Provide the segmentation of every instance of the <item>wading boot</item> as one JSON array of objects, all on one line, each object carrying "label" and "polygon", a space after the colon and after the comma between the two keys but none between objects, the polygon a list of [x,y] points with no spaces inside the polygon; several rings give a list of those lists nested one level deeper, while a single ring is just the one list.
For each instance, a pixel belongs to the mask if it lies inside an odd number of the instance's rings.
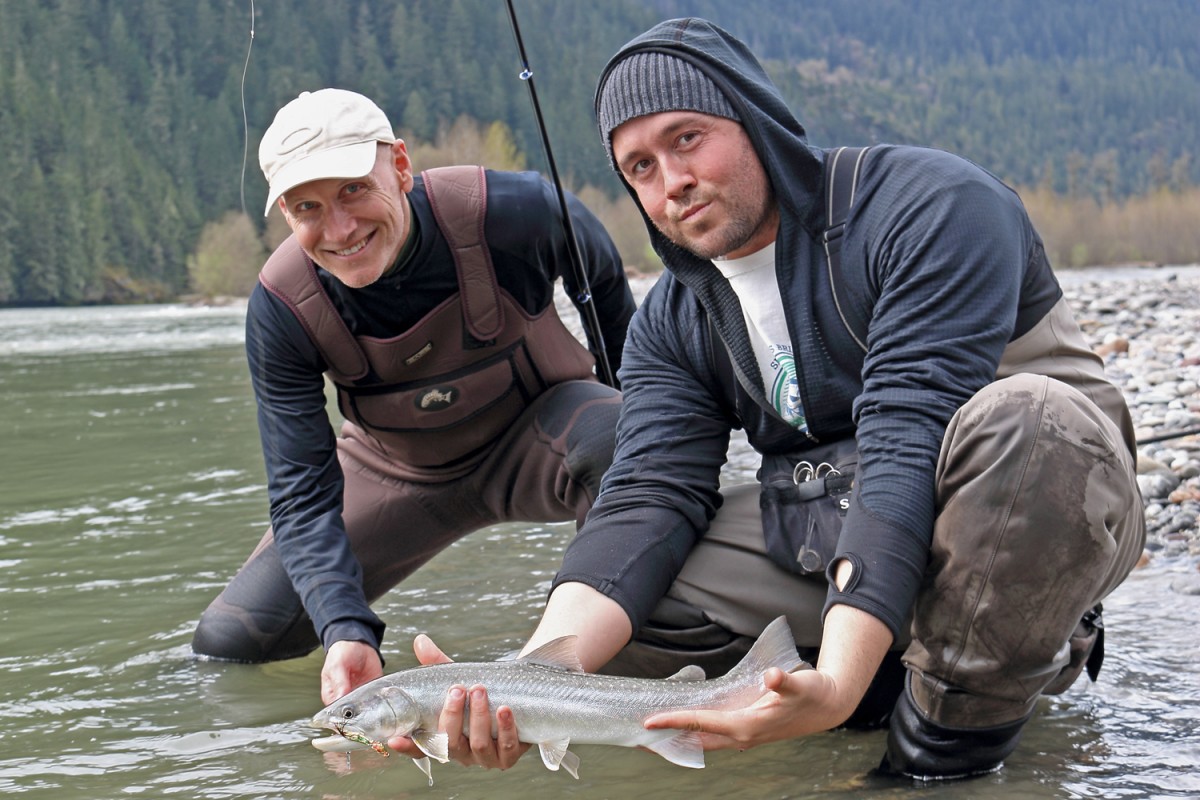
[{"label": "wading boot", "polygon": [[981,728],[951,728],[935,724],[919,710],[912,698],[911,690],[906,687],[899,697],[891,718],[886,753],[878,771],[886,775],[900,775],[923,781],[962,779],[994,772],[1000,768],[1004,759],[1016,748],[1023,727],[1033,712],[1019,720],[997,726]]}]

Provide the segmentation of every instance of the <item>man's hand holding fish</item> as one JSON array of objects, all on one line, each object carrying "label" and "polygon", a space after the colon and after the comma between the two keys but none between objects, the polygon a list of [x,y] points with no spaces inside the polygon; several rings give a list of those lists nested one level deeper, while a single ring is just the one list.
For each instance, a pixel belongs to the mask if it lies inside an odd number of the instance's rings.
[{"label": "man's hand holding fish", "polygon": [[[493,738],[492,722],[486,688],[480,685],[469,687],[455,685],[448,691],[439,720],[438,729],[443,732],[464,731],[464,720],[470,714],[466,736],[460,733],[457,738],[451,737],[448,743],[448,755],[463,765],[505,770],[515,765],[530,745],[519,741],[513,711],[507,706],[500,706],[495,712],[496,734]],[[421,665],[452,663],[451,659],[426,635],[420,634],[413,640],[414,653]],[[408,736],[393,736],[386,743],[390,749],[414,759],[421,759],[425,755]]]},{"label": "man's hand holding fish", "polygon": [[864,631],[864,640],[870,641],[872,630],[878,647],[887,648],[882,624],[865,613],[841,604],[830,609],[828,620],[835,623],[814,669],[785,672],[776,668],[768,670],[762,678],[767,692],[746,707],[721,710],[685,710],[653,715],[644,722],[647,729],[680,729],[700,732],[704,750],[746,749],[771,742],[780,741],[833,729],[844,723],[854,711],[859,698],[864,694],[874,675],[863,666],[869,662],[845,634],[861,626]]}]

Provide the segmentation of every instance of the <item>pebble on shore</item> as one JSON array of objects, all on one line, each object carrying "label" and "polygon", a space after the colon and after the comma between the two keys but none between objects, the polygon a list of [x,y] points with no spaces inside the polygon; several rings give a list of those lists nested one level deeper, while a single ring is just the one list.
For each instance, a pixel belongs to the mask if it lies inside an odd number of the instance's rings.
[{"label": "pebble on shore", "polygon": [[[1064,291],[1086,336],[1105,363],[1107,374],[1123,391],[1130,408],[1138,441],[1138,483],[1146,504],[1147,538],[1145,563],[1166,559],[1191,560],[1200,555],[1200,440],[1198,433],[1153,441],[1177,431],[1196,431],[1200,426],[1200,269],[1163,267],[1144,271],[1144,276],[1064,281]],[[1177,591],[1200,595],[1200,574],[1193,572],[1173,585]]]}]

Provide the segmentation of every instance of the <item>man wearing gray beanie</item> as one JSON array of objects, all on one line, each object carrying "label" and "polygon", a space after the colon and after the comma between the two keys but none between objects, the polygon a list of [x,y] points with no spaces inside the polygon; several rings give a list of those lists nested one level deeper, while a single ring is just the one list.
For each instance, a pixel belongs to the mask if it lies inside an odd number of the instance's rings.
[{"label": "man wearing gray beanie", "polygon": [[604,83],[610,90],[601,90],[597,96],[596,111],[604,146],[611,162],[612,158],[611,132],[622,123],[633,118],[666,111],[690,110],[739,122],[740,118],[726,97],[707,75],[687,61],[659,52],[639,52],[619,61],[613,66]]},{"label": "man wearing gray beanie", "polygon": [[[1042,694],[1062,692],[1086,668],[1094,680],[1100,663],[1098,605],[1130,572],[1144,545],[1144,519],[1135,477],[1133,428],[1124,400],[1084,341],[1018,196],[993,176],[962,158],[932,149],[885,145],[850,151],[816,149],[747,46],[708,21],[685,19],[663,22],[625,45],[603,70],[595,100],[601,137],[617,172],[641,210],[666,271],[631,322],[620,372],[624,393],[615,458],[588,519],[567,549],[541,622],[525,651],[562,635],[575,635],[584,669],[660,676],[697,662],[712,676],[730,668],[771,620],[786,614],[797,645],[815,669],[765,672],[765,696],[743,709],[657,714],[645,726],[699,731],[703,748],[748,747],[842,727],[891,726],[880,772],[924,779],[964,778],[1000,769]],[[732,429],[740,428],[761,458],[758,484],[721,485]]]}]

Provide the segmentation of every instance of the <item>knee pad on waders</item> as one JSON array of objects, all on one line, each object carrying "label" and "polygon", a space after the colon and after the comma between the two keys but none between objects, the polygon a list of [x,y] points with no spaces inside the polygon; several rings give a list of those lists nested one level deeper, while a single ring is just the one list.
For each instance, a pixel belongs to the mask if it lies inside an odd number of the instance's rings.
[{"label": "knee pad on waders", "polygon": [[210,607],[202,616],[193,635],[192,650],[195,655],[214,660],[242,663],[260,663],[304,657],[321,646],[307,617],[290,625],[284,632],[263,631],[261,626],[243,618],[241,614],[223,612]]},{"label": "knee pad on waders", "polygon": [[262,550],[245,564],[230,583],[202,614],[193,635],[192,650],[197,655],[219,660],[249,663],[257,663],[294,658],[306,655],[320,646],[315,630],[289,582],[275,547],[271,546]]},{"label": "knee pad on waders", "polygon": [[936,724],[921,712],[912,698],[911,691],[906,685],[897,701],[890,720],[887,750],[878,769],[879,774],[905,777],[923,781],[964,779],[994,772],[1002,767],[1004,759],[1016,749],[1023,728],[1033,712],[1016,721],[996,726],[977,728],[953,728]]},{"label": "knee pad on waders", "polygon": [[593,500],[598,494],[601,479],[612,462],[615,445],[616,426],[620,410],[621,396],[616,390],[594,381],[574,381],[554,388],[554,401],[545,403],[537,414],[537,427],[554,442],[555,449],[564,454],[565,467],[572,480],[584,487]]},{"label": "knee pad on waders", "polygon": [[723,675],[739,663],[754,644],[754,638],[740,635],[713,622],[699,609],[670,597],[664,597],[659,602],[650,620],[640,627],[631,641],[597,672],[604,674],[648,678],[665,678],[688,666],[700,666],[708,679]]}]

